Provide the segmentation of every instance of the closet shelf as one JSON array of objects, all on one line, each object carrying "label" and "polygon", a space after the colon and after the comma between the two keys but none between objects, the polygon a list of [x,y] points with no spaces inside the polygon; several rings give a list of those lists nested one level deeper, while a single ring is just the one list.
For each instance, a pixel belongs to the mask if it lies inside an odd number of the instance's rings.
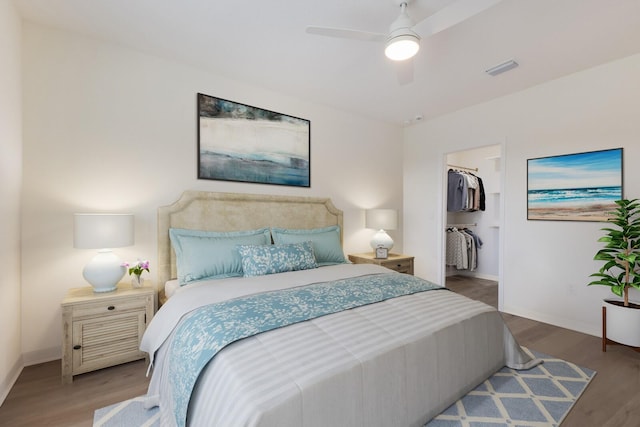
[{"label": "closet shelf", "polygon": [[469,167],[461,166],[451,164],[447,164],[448,168],[451,168],[465,171],[478,172],[478,168],[477,167],[473,168]]}]

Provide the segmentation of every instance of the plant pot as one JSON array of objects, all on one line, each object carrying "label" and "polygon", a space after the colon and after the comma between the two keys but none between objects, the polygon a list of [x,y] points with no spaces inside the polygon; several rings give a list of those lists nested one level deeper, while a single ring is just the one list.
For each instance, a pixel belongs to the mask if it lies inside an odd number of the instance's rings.
[{"label": "plant pot", "polygon": [[630,302],[630,307],[624,307],[622,300],[614,299],[607,299],[603,301],[606,311],[606,338],[617,343],[633,347],[640,347],[640,304],[635,302]]}]

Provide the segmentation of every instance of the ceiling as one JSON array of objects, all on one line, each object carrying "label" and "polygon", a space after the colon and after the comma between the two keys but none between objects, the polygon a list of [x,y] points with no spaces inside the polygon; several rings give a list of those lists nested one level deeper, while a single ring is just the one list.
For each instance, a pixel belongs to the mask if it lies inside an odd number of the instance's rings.
[{"label": "ceiling", "polygon": [[[417,117],[427,119],[482,102],[609,61],[640,52],[640,0],[506,0],[459,24],[423,40],[414,62],[414,82],[402,85],[398,83],[396,64],[384,57],[384,44],[311,35],[304,32],[307,25],[339,27],[385,33],[398,14],[397,0],[273,0],[233,1],[211,0],[13,0],[25,19],[121,44],[155,55],[206,69],[218,75],[314,102],[393,123],[408,125],[415,123]],[[420,21],[454,0],[416,0],[408,6],[409,15],[416,21]],[[515,59],[521,66],[495,77],[487,76],[486,69],[508,59]]]}]

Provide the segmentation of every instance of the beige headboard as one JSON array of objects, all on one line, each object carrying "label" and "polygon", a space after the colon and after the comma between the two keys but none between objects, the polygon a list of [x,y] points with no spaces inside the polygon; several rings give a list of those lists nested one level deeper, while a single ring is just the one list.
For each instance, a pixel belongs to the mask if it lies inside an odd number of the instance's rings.
[{"label": "beige headboard", "polygon": [[308,229],[336,225],[340,226],[342,243],[343,212],[337,209],[329,198],[322,198],[206,192],[196,191],[185,191],[179,199],[170,205],[158,208],[158,286],[163,287],[165,282],[176,277],[175,254],[170,243],[169,228],[180,228],[213,231],[238,231],[269,227]]}]

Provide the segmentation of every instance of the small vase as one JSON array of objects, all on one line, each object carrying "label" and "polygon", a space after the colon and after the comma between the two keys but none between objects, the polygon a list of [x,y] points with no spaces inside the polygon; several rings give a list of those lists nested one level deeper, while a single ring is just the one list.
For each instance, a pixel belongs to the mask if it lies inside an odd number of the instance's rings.
[{"label": "small vase", "polygon": [[131,279],[131,283],[133,288],[140,288],[144,286],[144,280],[146,280],[140,276],[142,275],[132,275]]}]

